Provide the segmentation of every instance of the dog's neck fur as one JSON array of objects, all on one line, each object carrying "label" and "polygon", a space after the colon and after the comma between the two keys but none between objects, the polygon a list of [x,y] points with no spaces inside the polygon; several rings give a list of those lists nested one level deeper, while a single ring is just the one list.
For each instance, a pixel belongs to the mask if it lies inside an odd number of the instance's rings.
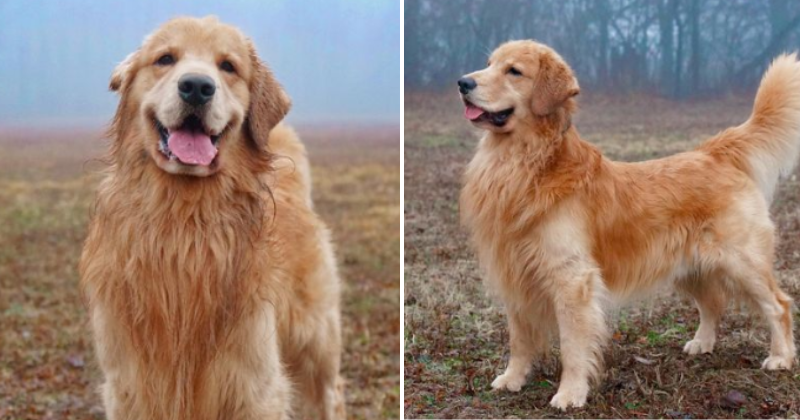
[{"label": "dog's neck fur", "polygon": [[572,109],[562,107],[550,114],[542,116],[536,116],[529,120],[520,121],[518,126],[513,131],[506,133],[488,133],[484,138],[481,144],[481,149],[494,154],[504,163],[523,165],[527,173],[533,177],[532,182],[540,182],[543,174],[557,165],[563,165],[575,159],[581,159],[595,147],[580,139],[577,129],[572,125]]}]

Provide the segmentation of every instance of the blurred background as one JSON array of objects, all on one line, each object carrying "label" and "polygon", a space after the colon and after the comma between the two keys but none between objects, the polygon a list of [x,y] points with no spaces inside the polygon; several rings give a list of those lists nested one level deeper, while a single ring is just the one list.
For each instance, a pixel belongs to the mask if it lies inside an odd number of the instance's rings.
[{"label": "blurred background", "polygon": [[202,16],[215,14],[224,22],[237,26],[254,41],[261,58],[270,65],[296,103],[289,121],[306,122],[376,121],[397,123],[400,105],[399,78],[400,7],[398,0],[308,0],[304,1],[276,0],[198,1],[182,0],[165,2],[152,0],[139,2],[84,0],[61,2],[34,0],[0,2],[0,80],[5,81],[0,96],[0,123],[103,123],[109,119],[116,103],[116,96],[107,92],[107,83],[113,68],[140,45],[146,35],[168,19],[182,15]]},{"label": "blurred background", "polygon": [[[465,120],[456,82],[459,76],[485,67],[488,55],[504,40],[532,38],[550,45],[575,69],[580,84],[579,109],[573,121],[582,138],[598,146],[609,159],[628,161],[653,159],[689,150],[719,131],[743,123],[751,112],[755,88],[769,61],[779,53],[800,49],[800,0],[405,0],[404,195],[405,413],[408,418],[557,418],[565,415],[547,405],[559,384],[558,350],[536,365],[521,393],[491,393],[491,381],[504,370],[508,355],[508,332],[502,308],[487,296],[467,234],[460,228],[458,198],[463,172],[482,133]],[[698,317],[693,303],[671,293],[662,293],[614,314],[613,339],[606,353],[606,377],[593,391],[585,408],[567,413],[577,418],[790,418],[800,416],[800,378],[795,371],[765,375],[759,365],[767,355],[769,340],[763,323],[732,306],[725,316],[715,353],[692,359],[681,350],[697,329]],[[778,237],[775,271],[784,289],[800,302],[800,168],[781,183],[771,209]]]},{"label": "blurred background", "polygon": [[344,352],[342,374],[347,382],[347,407],[352,419],[399,418],[400,283],[400,0],[136,1],[79,0],[64,2],[44,0],[0,1],[0,274],[0,419],[105,419],[97,391],[100,379],[83,303],[78,290],[77,264],[103,165],[99,160],[111,142],[103,134],[119,99],[106,89],[113,68],[140,44],[145,36],[174,15],[216,15],[224,22],[235,25],[254,40],[261,58],[269,64],[294,101],[287,121],[296,128],[308,149],[313,171],[315,209],[332,230],[344,284],[343,305]]},{"label": "blurred background", "polygon": [[567,0],[560,1],[492,0],[457,0],[449,1],[405,0],[406,45],[405,56],[405,85],[414,88],[433,88],[452,85],[457,76],[485,66],[486,57],[500,43],[513,39],[535,39],[556,49],[572,66],[584,87],[617,93],[646,92],[676,98],[716,95],[752,87],[771,58],[781,51],[800,48],[800,2],[789,0]]}]

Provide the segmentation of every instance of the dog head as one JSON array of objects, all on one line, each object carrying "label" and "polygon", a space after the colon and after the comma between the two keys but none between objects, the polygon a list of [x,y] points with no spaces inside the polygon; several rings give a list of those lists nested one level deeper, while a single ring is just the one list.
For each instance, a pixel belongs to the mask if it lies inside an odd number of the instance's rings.
[{"label": "dog head", "polygon": [[250,148],[255,152],[264,149],[270,130],[281,121],[290,108],[290,100],[270,71],[257,57],[253,44],[236,28],[219,22],[215,17],[201,18],[179,18],[169,21],[146,38],[142,46],[115,68],[110,81],[110,89],[119,92],[121,97],[115,120],[116,129],[123,132],[118,140],[127,143],[115,146],[129,156],[146,156],[161,169],[171,174],[202,176],[214,175],[226,162],[226,157],[235,154],[234,149]]},{"label": "dog head", "polygon": [[571,98],[578,94],[580,89],[571,69],[561,57],[551,48],[533,41],[524,40],[507,42],[499,47],[491,54],[486,68],[466,75],[458,80],[459,90],[465,106],[465,117],[477,126],[495,132],[511,132],[520,121],[533,121],[537,118],[549,115],[571,103]]}]

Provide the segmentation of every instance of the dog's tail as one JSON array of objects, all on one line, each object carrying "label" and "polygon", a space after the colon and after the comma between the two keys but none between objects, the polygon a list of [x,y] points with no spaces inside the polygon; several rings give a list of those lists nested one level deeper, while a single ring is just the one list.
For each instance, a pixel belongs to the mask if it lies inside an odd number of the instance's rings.
[{"label": "dog's tail", "polygon": [[752,116],[742,125],[723,132],[702,145],[698,148],[721,160],[731,163],[747,173],[757,184],[768,202],[771,202],[779,177],[787,175],[792,172],[800,154],[800,65],[796,54],[785,54],[776,58],[762,78],[755,100]]}]

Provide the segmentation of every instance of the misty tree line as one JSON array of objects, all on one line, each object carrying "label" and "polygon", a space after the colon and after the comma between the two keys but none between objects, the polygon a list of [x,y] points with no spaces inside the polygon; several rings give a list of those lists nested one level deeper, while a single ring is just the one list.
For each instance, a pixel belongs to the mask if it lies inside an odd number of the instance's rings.
[{"label": "misty tree line", "polygon": [[405,0],[405,87],[422,89],[451,87],[460,75],[485,66],[487,56],[498,44],[511,39],[535,39],[553,47],[568,61],[578,75],[581,85],[598,90],[618,92],[642,91],[677,98],[704,96],[750,88],[756,83],[769,61],[780,52],[797,50],[800,45],[800,0],[571,0],[549,1],[525,0]]}]

